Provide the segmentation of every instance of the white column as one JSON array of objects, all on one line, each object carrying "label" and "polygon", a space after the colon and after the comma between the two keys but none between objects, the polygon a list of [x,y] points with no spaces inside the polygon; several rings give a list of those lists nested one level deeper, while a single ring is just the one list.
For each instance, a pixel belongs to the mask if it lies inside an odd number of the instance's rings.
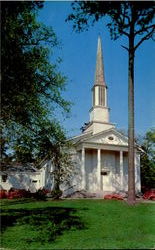
[{"label": "white column", "polygon": [[82,160],[81,158],[82,165],[81,163],[82,170],[81,168],[82,176],[82,189],[85,189],[86,187],[86,185],[85,180],[86,182],[85,177],[86,179],[85,172],[85,148],[82,148]]},{"label": "white column", "polygon": [[140,174],[140,153],[139,155],[136,151],[135,154],[135,186],[136,192],[140,192],[141,190]]},{"label": "white column", "polygon": [[107,88],[105,88],[105,107],[107,107]]},{"label": "white column", "polygon": [[135,157],[134,161],[135,165],[135,189],[137,189],[137,184],[136,186],[137,182],[137,156],[135,151]]},{"label": "white column", "polygon": [[95,90],[94,88],[95,94],[95,105],[99,105],[99,86],[95,86]]},{"label": "white column", "polygon": [[123,151],[120,151],[120,185],[122,191],[123,189]]},{"label": "white column", "polygon": [[97,174],[98,188],[100,191],[101,187],[101,151],[99,148],[97,151]]},{"label": "white column", "polygon": [[137,182],[137,188],[140,193],[141,191],[141,176],[140,163],[140,153],[138,153],[137,158],[137,180],[138,184]]}]

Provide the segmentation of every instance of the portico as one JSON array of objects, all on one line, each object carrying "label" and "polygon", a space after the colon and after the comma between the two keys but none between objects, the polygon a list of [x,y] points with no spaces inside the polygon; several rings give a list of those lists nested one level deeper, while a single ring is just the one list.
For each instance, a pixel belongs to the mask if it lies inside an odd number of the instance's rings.
[{"label": "portico", "polygon": [[[112,175],[118,176],[116,177],[120,179],[119,187],[120,185],[120,189],[123,189],[123,172],[124,162],[126,162],[127,154],[127,150],[126,148],[119,150],[115,150],[114,152],[113,148],[107,149],[101,146],[99,148],[94,146],[94,144],[92,147],[84,145],[83,146],[80,152],[81,154],[81,162],[82,168],[81,168],[83,184],[83,189],[91,189],[88,187],[89,181],[90,172],[87,170],[91,168],[91,174],[94,168],[96,172],[93,172],[94,176],[92,177],[94,178],[96,191],[104,190],[103,189],[103,183],[102,179],[112,177]],[[108,164],[107,162],[107,158],[108,154],[111,160],[113,156],[113,162],[111,161],[110,160]],[[117,169],[115,169],[116,163],[117,165]],[[116,178],[114,177],[113,177],[114,180]]]},{"label": "portico", "polygon": [[[127,147],[121,148],[113,149],[113,147],[105,147],[101,145],[98,147],[94,145],[90,146],[86,145],[82,145],[82,148],[79,152],[79,156],[81,159],[81,163],[82,185],[82,189],[94,192],[107,191],[127,191],[128,180],[127,179],[127,155],[128,157]],[[137,180],[138,172],[138,168],[135,168],[135,180]],[[135,163],[138,159],[136,153],[135,155]]]}]

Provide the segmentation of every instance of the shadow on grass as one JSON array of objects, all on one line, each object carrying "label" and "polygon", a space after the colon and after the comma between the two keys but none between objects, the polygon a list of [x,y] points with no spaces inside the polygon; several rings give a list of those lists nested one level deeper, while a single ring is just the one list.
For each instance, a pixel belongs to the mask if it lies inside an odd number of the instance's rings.
[{"label": "shadow on grass", "polygon": [[28,209],[6,209],[2,210],[1,223],[1,228],[3,233],[5,231],[7,227],[26,225],[28,225],[30,230],[35,231],[35,234],[28,236],[30,237],[25,238],[25,241],[29,243],[33,242],[40,241],[43,243],[51,241],[54,241],[58,236],[63,234],[64,231],[69,230],[80,230],[86,228],[84,224],[84,223],[79,216],[75,215],[75,214],[77,210],[72,208],[52,207],[47,207],[43,208],[34,208],[30,210]]}]

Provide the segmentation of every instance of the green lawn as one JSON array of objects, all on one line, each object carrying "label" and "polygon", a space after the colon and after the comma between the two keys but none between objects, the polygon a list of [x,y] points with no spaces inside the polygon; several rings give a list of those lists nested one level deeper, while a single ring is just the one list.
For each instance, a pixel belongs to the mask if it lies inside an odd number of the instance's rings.
[{"label": "green lawn", "polygon": [[2,247],[9,249],[70,249],[115,249],[119,248],[124,249],[133,249],[137,248],[142,249],[149,249],[155,247],[155,204],[140,204],[130,207],[125,203],[121,201],[89,200],[76,200],[54,201],[9,200],[3,200],[1,205],[2,209]]}]

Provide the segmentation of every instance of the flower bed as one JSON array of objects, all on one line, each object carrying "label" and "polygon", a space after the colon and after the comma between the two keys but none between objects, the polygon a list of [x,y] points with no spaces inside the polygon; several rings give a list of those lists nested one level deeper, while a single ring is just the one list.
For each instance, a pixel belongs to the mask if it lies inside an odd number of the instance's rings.
[{"label": "flower bed", "polygon": [[108,194],[104,196],[104,199],[109,200],[124,200],[123,196],[122,196],[118,194]]},{"label": "flower bed", "polygon": [[11,188],[9,191],[5,190],[0,190],[0,199],[12,199],[25,198],[29,198],[44,199],[46,198],[46,194],[50,192],[49,190],[44,189],[40,189],[38,190],[34,193],[32,193],[28,190],[21,189],[17,189]]},{"label": "flower bed", "polygon": [[7,191],[5,190],[0,190],[0,199],[8,198],[7,197]]},{"label": "flower bed", "polygon": [[143,199],[154,200],[155,200],[155,190],[149,190],[145,192],[143,196]]}]

